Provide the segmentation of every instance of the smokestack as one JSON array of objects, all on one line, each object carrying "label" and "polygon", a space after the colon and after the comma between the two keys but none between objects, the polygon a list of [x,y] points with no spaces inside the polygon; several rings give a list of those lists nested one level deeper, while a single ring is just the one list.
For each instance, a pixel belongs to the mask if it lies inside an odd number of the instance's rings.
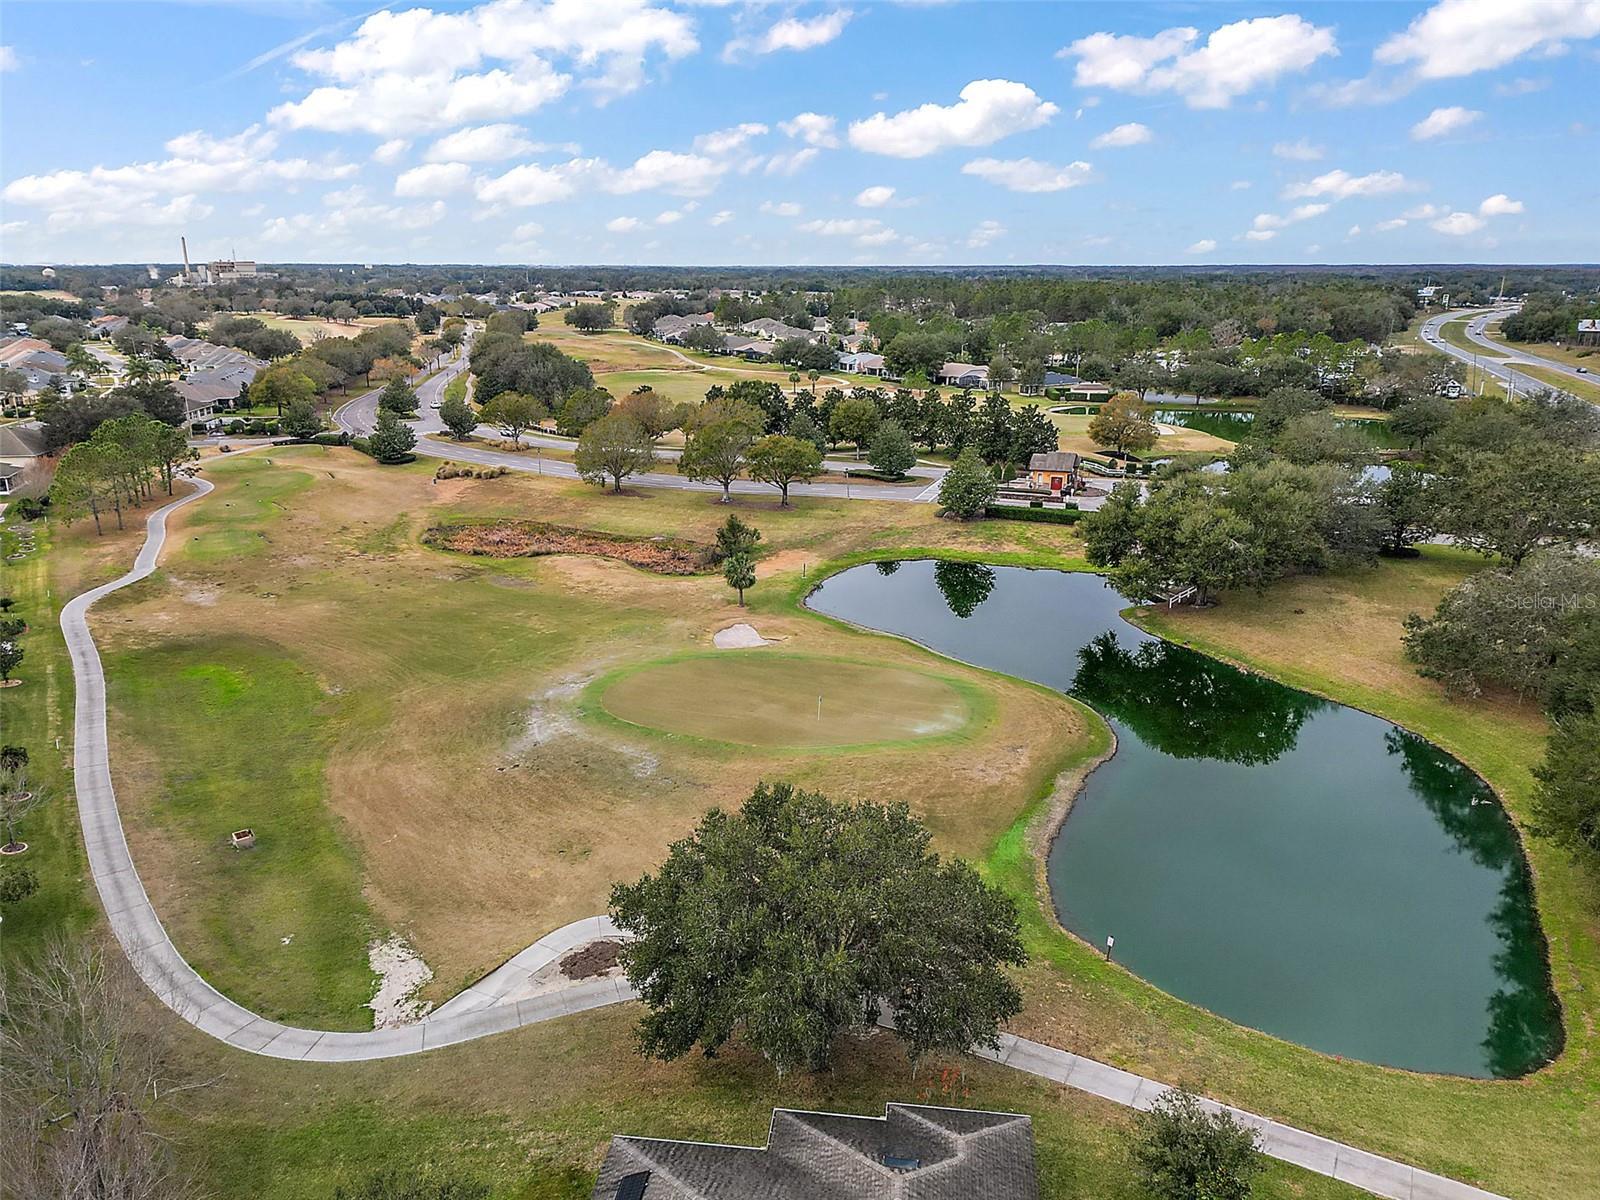
[{"label": "smokestack", "polygon": [[182,247],[182,251],[184,267],[184,277],[186,281],[190,278],[190,265],[185,236],[180,236],[180,242]]}]

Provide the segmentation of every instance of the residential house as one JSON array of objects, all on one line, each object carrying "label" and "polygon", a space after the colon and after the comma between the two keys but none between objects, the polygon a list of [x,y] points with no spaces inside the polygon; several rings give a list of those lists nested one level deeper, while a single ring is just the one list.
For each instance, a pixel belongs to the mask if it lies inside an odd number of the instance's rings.
[{"label": "residential house", "polygon": [[1018,390],[1025,396],[1041,395],[1050,392],[1065,392],[1070,399],[1088,402],[1095,402],[1109,397],[1113,390],[1106,384],[1083,381],[1077,376],[1065,372],[1046,370],[1042,382],[1034,384],[1022,384]]},{"label": "residential house", "polygon": [[1038,1200],[1039,1190],[1031,1118],[1023,1115],[889,1103],[883,1118],[775,1109],[765,1147],[753,1147],[622,1136],[613,1138],[592,1194],[594,1200],[906,1200]]},{"label": "residential house", "polygon": [[39,422],[15,422],[0,426],[0,496],[16,494],[23,490],[37,485],[41,487],[48,481],[50,470],[45,448],[44,426]]},{"label": "residential house", "polygon": [[72,382],[68,377],[68,362],[64,354],[52,348],[47,342],[32,337],[22,337],[0,342],[0,366],[20,372],[26,378],[25,391],[32,394],[51,388],[54,380],[59,378],[72,387]]},{"label": "residential house", "polygon": [[730,335],[724,336],[724,352],[754,361],[770,358],[777,344],[773,341]]},{"label": "residential house", "polygon": [[956,362],[948,362],[940,369],[936,382],[942,386],[951,386],[967,389],[987,389],[989,385],[989,371],[988,366]]},{"label": "residential house", "polygon": [[760,318],[744,323],[740,328],[741,332],[759,336],[773,342],[797,338],[815,341],[825,337],[827,333],[795,327],[773,318]]},{"label": "residential house", "polygon": [[176,381],[174,387],[185,404],[185,419],[192,422],[215,416],[219,405],[237,399],[246,386],[253,380],[256,372],[249,367],[237,365],[214,367],[191,372]]},{"label": "residential house", "polygon": [[667,315],[658,319],[652,327],[652,334],[660,340],[671,343],[681,343],[684,335],[692,328],[698,325],[710,325],[713,319],[710,313],[685,316]]},{"label": "residential house", "polygon": [[844,335],[840,340],[840,344],[845,351],[852,352],[858,352],[874,344],[873,340],[870,335],[864,332],[858,332]]},{"label": "residential house", "polygon": [[883,377],[887,372],[882,354],[858,352],[841,354],[838,357],[840,370],[856,374]]},{"label": "residential house", "polygon": [[99,317],[92,320],[89,324],[91,336],[101,339],[111,339],[127,328],[130,322],[126,316],[113,314]]}]

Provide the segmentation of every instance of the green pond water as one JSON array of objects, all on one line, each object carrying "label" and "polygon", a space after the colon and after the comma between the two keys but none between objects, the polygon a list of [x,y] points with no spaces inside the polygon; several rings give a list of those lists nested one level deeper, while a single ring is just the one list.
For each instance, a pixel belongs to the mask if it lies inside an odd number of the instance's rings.
[{"label": "green pond water", "polygon": [[[1192,408],[1165,408],[1155,411],[1152,415],[1160,422],[1194,430],[1235,442],[1242,440],[1249,431],[1256,415],[1249,411],[1218,411],[1199,406]],[[1386,421],[1367,419],[1347,419],[1338,420],[1337,425],[1355,427],[1375,448],[1388,449],[1402,448],[1406,444],[1404,439],[1393,433]]]},{"label": "green pond water", "polygon": [[952,657],[1061,689],[1096,708],[1117,732],[1118,750],[1089,777],[1048,857],[1049,884],[1062,924],[1098,948],[1114,935],[1116,959],[1156,986],[1234,1021],[1330,1054],[1410,1069],[1484,1077],[1522,1075],[1557,1054],[1563,1038],[1525,865],[1514,828],[1487,785],[1459,761],[1392,723],[1266,680],[1144,634],[1117,615],[1126,602],[1094,575],[918,560],[855,567],[825,581],[807,600],[815,611],[913,639]]}]

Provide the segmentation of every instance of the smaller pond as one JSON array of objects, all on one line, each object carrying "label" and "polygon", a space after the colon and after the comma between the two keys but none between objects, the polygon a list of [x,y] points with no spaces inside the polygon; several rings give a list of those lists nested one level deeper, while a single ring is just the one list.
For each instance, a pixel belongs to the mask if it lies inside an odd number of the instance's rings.
[{"label": "smaller pond", "polygon": [[[1160,409],[1152,413],[1157,421],[1210,434],[1231,441],[1240,441],[1247,435],[1255,419],[1255,413],[1250,411],[1221,411],[1197,406],[1193,408]],[[1336,421],[1341,426],[1355,427],[1375,447],[1381,449],[1400,449],[1406,446],[1405,440],[1394,433],[1386,421],[1379,420],[1346,418]]]},{"label": "smaller pond", "polygon": [[1125,601],[1094,575],[911,560],[852,568],[824,581],[807,602],[817,611],[916,640],[953,657],[1061,689],[1097,709],[1118,735],[1118,752],[1089,777],[1048,857],[1048,882],[1062,924],[1098,948],[1114,934],[1118,960],[1158,987],[1243,1024],[1331,1054],[1400,1067],[1475,1076],[1516,1076],[1545,1063],[1560,1049],[1562,1034],[1525,865],[1515,830],[1488,786],[1461,762],[1392,723],[1275,683],[1147,635],[1119,617]]}]

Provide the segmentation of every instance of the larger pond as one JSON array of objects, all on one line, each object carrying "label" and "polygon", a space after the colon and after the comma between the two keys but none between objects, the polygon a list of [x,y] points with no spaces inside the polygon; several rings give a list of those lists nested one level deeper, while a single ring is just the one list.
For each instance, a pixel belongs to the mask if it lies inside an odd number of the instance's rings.
[{"label": "larger pond", "polygon": [[1100,711],[1118,735],[1117,753],[1090,775],[1048,857],[1049,886],[1062,924],[1098,948],[1113,935],[1116,959],[1157,987],[1243,1024],[1327,1053],[1404,1068],[1485,1077],[1519,1076],[1554,1057],[1563,1037],[1517,832],[1486,784],[1458,760],[1389,722],[1272,682],[1147,635],[1118,616],[1125,602],[1095,575],[909,560],[853,568],[826,580],[807,601],[818,612],[922,642],[941,653],[1066,691]]}]

